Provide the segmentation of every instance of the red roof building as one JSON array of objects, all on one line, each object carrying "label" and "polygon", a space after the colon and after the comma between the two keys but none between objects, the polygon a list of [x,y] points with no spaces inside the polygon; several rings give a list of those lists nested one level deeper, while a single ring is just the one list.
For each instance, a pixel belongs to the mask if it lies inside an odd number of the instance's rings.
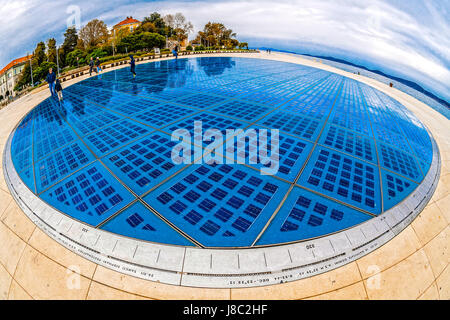
[{"label": "red roof building", "polygon": [[120,22],[113,27],[113,29],[118,30],[124,29],[128,27],[131,32],[133,31],[140,25],[140,21],[137,20],[130,16],[131,17],[128,17],[124,20]]},{"label": "red roof building", "polygon": [[10,96],[15,96],[15,92],[14,89],[19,77],[25,66],[25,63],[31,59],[33,55],[29,55],[13,60],[0,71],[0,97],[3,97],[3,99],[7,99]]},{"label": "red roof building", "polygon": [[28,55],[14,60],[12,61],[7,65],[0,71],[0,77],[2,76],[9,70],[15,66],[22,64],[32,58],[32,55]]}]

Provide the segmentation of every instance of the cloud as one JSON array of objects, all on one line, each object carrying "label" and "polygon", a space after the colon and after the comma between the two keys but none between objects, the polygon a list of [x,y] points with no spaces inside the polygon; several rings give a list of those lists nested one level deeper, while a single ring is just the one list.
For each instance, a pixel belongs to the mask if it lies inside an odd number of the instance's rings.
[{"label": "cloud", "polygon": [[[450,99],[450,36],[449,18],[448,13],[449,1],[410,1],[406,4],[400,1],[376,0],[320,0],[230,0],[208,1],[204,0],[184,1],[136,1],[112,0],[107,2],[94,0],[82,0],[72,3],[80,6],[83,24],[97,16],[111,25],[128,15],[141,18],[154,11],[163,13],[183,12],[194,24],[196,31],[200,30],[207,21],[218,21],[224,23],[238,33],[240,39],[256,39],[257,43],[269,46],[283,43],[301,51],[302,47],[314,48],[319,54],[325,51],[335,56],[353,61],[364,61],[385,71],[392,71],[397,75],[402,75],[416,81],[447,99]],[[0,17],[2,24],[0,31],[0,47],[9,49],[0,51],[0,63],[4,64],[15,55],[22,55],[17,50],[31,50],[37,41],[46,39],[53,35],[62,40],[61,35],[65,28],[67,6],[72,4],[64,1],[19,0],[17,1],[6,1],[6,5],[0,6]]]}]

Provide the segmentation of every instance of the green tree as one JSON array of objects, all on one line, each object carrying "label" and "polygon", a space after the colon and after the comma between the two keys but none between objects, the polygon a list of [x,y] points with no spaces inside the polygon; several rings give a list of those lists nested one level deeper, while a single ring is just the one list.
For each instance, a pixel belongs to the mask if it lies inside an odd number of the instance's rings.
[{"label": "green tree", "polygon": [[14,90],[19,90],[28,85],[31,84],[31,73],[30,64],[31,63],[27,62],[23,70],[15,87]]},{"label": "green tree", "polygon": [[143,44],[143,49],[152,49],[156,47],[158,48],[162,48],[166,45],[166,41],[165,37],[161,35],[156,33],[145,32],[141,34],[141,40]]},{"label": "green tree", "polygon": [[246,48],[248,51],[248,43],[246,42],[242,42],[238,44],[239,48],[240,49]]},{"label": "green tree", "polygon": [[88,56],[88,58],[93,57],[95,60],[98,56],[100,58],[104,57],[108,55],[108,52],[105,51],[100,48],[95,48]]},{"label": "green tree", "polygon": [[67,53],[72,52],[76,48],[78,40],[78,35],[75,26],[68,28],[64,34],[64,41],[62,47]]},{"label": "green tree", "polygon": [[67,29],[64,34],[64,41],[60,49],[60,53],[59,57],[61,58],[61,65],[67,65],[66,60],[66,55],[75,50],[77,46],[78,40],[78,35],[75,26],[74,26]]},{"label": "green tree", "polygon": [[231,42],[228,41],[235,39],[236,35],[231,29],[226,28],[224,24],[220,23],[212,22],[208,22],[204,27],[203,31],[199,31],[196,39],[196,43],[200,43],[206,46],[219,46],[226,45]]},{"label": "green tree", "polygon": [[56,64],[52,62],[44,61],[38,68],[34,69],[33,70],[33,77],[34,81],[37,81],[44,80],[46,77],[50,68],[53,68],[54,72],[56,72]]},{"label": "green tree", "polygon": [[38,66],[42,63],[47,60],[47,56],[45,52],[46,48],[45,43],[43,42],[39,42],[34,52],[33,59],[33,63],[34,63]]},{"label": "green tree", "polygon": [[86,60],[87,53],[86,52],[79,49],[76,49],[66,55],[66,61],[67,65],[72,66],[77,66],[78,64],[83,65],[86,61],[85,58]]},{"label": "green tree", "polygon": [[56,63],[57,61],[56,55],[57,51],[56,46],[56,41],[54,38],[50,38],[47,42],[47,51],[48,61],[51,62]]},{"label": "green tree", "polygon": [[[33,71],[33,78],[35,73],[35,72],[43,62],[47,62],[47,56],[45,53],[45,42],[39,42],[36,47],[33,53],[31,60]],[[29,61],[25,66],[14,89],[17,90],[31,83],[31,69]],[[34,78],[35,83],[40,79]]]},{"label": "green tree", "polygon": [[164,21],[164,20],[160,14],[156,12],[152,12],[149,17],[145,17],[143,20],[141,25],[142,25],[148,22],[152,23],[156,28],[156,32],[162,35],[167,35],[167,27]]},{"label": "green tree", "polygon": [[155,47],[161,48],[164,47],[166,42],[165,37],[159,34],[147,32],[143,32],[139,34],[133,33],[125,37],[123,37],[117,45],[118,51],[123,53],[128,52],[136,51],[146,49],[152,49]]}]

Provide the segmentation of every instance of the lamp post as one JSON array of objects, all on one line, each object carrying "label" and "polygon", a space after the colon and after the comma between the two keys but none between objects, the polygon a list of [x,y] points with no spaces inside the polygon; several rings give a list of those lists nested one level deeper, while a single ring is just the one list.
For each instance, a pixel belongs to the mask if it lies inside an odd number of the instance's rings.
[{"label": "lamp post", "polygon": [[113,27],[113,43],[112,41],[113,45],[113,49],[112,47],[113,51],[113,57],[115,57],[115,43],[116,35],[116,31]]},{"label": "lamp post", "polygon": [[60,75],[59,60],[59,49],[60,48],[56,47],[56,52],[57,64],[57,68],[58,78]]},{"label": "lamp post", "polygon": [[32,64],[32,57],[29,61],[30,63],[30,67],[31,83],[32,87],[34,87],[33,73]]}]

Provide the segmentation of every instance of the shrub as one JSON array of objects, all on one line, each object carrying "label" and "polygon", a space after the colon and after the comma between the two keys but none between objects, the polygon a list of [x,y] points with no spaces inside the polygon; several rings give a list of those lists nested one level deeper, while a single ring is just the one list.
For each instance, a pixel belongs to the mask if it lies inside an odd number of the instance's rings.
[{"label": "shrub", "polygon": [[87,55],[87,53],[79,49],[75,49],[75,50],[67,54],[66,59],[66,61],[67,65],[72,66],[77,66],[77,58],[79,58],[78,64],[82,65],[84,64],[86,60],[85,59]]},{"label": "shrub", "polygon": [[89,55],[89,59],[91,57],[93,57],[95,60],[97,57],[102,58],[108,55],[108,53],[99,48],[96,48],[96,49],[92,51]]},{"label": "shrub", "polygon": [[193,49],[194,48],[190,45],[189,44],[186,48],[186,51],[192,51]]}]

